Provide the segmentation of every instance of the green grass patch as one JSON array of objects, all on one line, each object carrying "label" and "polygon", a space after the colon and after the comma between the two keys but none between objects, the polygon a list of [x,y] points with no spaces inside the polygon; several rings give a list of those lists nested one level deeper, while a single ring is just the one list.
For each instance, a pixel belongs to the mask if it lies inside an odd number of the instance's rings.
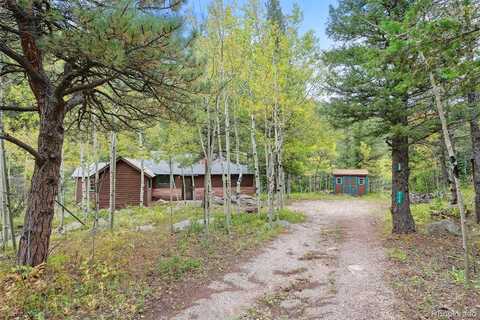
[{"label": "green grass patch", "polygon": [[407,260],[407,253],[403,250],[397,248],[394,248],[387,250],[387,254],[390,259],[400,262],[406,262]]},{"label": "green grass patch", "polygon": [[202,264],[200,260],[192,258],[186,257],[182,257],[177,255],[172,257],[160,260],[158,264],[158,270],[161,276],[169,279],[173,279],[177,280],[189,272],[193,272],[201,268]]}]

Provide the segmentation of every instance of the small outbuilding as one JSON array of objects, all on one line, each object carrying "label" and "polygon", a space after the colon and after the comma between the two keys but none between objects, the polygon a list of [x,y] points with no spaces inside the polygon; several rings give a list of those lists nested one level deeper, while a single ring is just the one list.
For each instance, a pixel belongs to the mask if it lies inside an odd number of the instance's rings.
[{"label": "small outbuilding", "polygon": [[354,196],[360,196],[368,193],[368,170],[364,169],[336,169],[332,171],[333,179],[333,189],[335,194],[348,194]]}]

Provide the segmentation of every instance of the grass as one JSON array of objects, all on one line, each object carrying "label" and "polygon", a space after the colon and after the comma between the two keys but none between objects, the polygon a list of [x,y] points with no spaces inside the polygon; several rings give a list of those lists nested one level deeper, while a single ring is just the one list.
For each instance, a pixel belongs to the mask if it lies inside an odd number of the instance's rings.
[{"label": "grass", "polygon": [[[46,264],[34,268],[14,266],[12,251],[7,259],[0,261],[0,313],[4,319],[131,319],[144,310],[146,304],[155,292],[176,292],[164,289],[204,277],[210,273],[225,269],[229,260],[237,259],[242,252],[253,248],[282,232],[281,226],[269,227],[266,214],[235,214],[232,219],[231,233],[227,234],[223,213],[216,213],[207,238],[201,226],[195,223],[187,230],[172,235],[169,231],[170,215],[166,206],[155,206],[148,208],[129,208],[119,211],[115,216],[115,228],[112,232],[101,228],[95,238],[95,256],[92,260],[92,235],[88,227],[62,234],[53,234],[51,242],[52,252]],[[181,204],[174,212],[173,223],[185,219],[199,219],[202,215],[201,208],[185,207]],[[283,210],[279,217],[293,223],[303,221],[303,214]],[[152,225],[152,231],[136,232],[137,226]],[[108,212],[102,211],[100,215],[105,220],[108,216]]]},{"label": "grass", "polygon": [[[385,242],[386,252],[390,265],[386,270],[386,275],[397,297],[396,308],[398,313],[405,319],[423,319],[428,318],[442,310],[449,310],[459,314],[474,310],[479,314],[478,305],[480,298],[480,276],[478,272],[472,275],[473,286],[468,289],[465,285],[465,274],[463,268],[463,252],[461,238],[452,235],[436,236],[425,235],[425,226],[436,219],[430,213],[441,210],[448,210],[453,213],[454,219],[458,219],[458,211],[455,207],[450,209],[446,199],[436,199],[429,203],[411,205],[411,211],[417,227],[417,233],[408,235],[390,235],[391,221],[390,213],[386,215],[385,226],[387,231]],[[470,239],[476,250],[472,252],[471,259],[478,264],[480,247],[479,228],[470,221]],[[467,209],[472,210],[473,202],[473,190],[464,188],[463,192]],[[434,319],[445,319],[439,316]]]}]

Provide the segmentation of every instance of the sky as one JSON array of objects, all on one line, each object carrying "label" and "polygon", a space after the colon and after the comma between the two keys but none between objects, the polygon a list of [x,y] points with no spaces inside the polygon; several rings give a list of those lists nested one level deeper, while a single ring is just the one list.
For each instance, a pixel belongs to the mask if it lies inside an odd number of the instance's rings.
[{"label": "sky", "polygon": [[[298,4],[303,11],[304,19],[301,30],[303,32],[310,30],[314,30],[319,40],[319,45],[321,49],[327,49],[332,47],[333,43],[327,36],[325,33],[326,25],[328,18],[330,4],[336,7],[338,0],[280,0],[284,12],[288,14],[291,10],[294,3]],[[195,11],[205,13],[210,0],[189,0],[190,4],[194,6]],[[237,0],[240,4],[244,1],[241,0]]]}]

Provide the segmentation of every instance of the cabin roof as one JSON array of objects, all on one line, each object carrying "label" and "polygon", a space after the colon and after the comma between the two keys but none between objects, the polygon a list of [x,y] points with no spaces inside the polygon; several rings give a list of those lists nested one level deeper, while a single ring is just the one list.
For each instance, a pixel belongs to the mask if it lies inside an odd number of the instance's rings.
[{"label": "cabin roof", "polygon": [[[165,160],[156,161],[149,159],[144,159],[144,171],[147,176],[153,177],[157,175],[166,175],[170,174],[170,170],[169,161]],[[202,160],[191,165],[183,166],[178,162],[173,161],[172,166],[173,175],[205,175],[205,166]],[[221,174],[224,172],[223,167],[225,167],[225,173],[228,162],[224,159],[215,159],[211,165],[211,174]],[[230,170],[231,174],[252,174],[252,172],[247,165],[239,164],[238,166],[234,163],[230,162]],[[126,163],[140,171],[141,169],[141,164],[139,159],[119,157],[117,161],[122,160],[126,162]],[[90,164],[86,170],[85,176],[93,176],[95,173],[95,164]],[[82,168],[77,166],[72,175],[73,178],[77,178],[82,177]],[[109,166],[109,163],[105,162],[100,162],[98,168],[100,172]]]},{"label": "cabin roof", "polygon": [[332,173],[335,176],[367,176],[369,173],[367,169],[334,169]]}]

